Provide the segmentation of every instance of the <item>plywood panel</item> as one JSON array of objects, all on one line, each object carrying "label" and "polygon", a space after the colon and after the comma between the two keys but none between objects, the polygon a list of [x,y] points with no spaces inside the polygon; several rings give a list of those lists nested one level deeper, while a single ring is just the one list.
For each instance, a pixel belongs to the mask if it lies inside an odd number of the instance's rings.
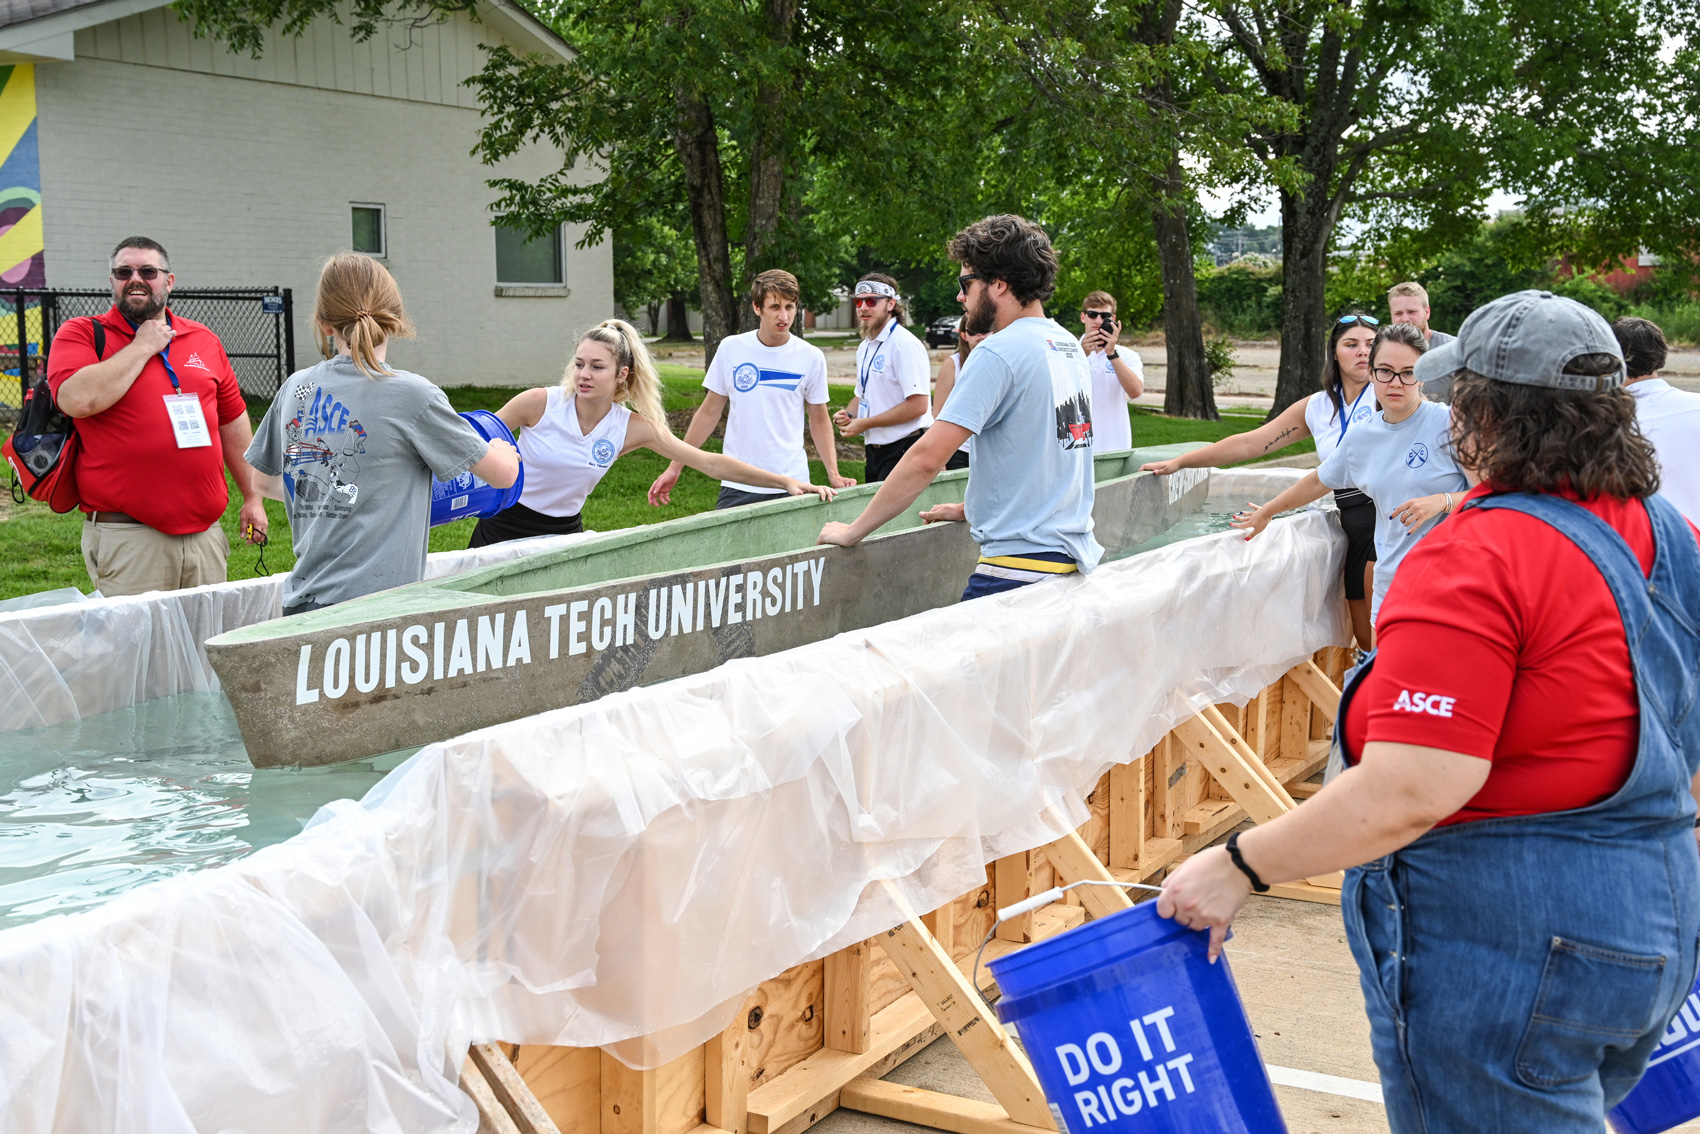
[{"label": "plywood panel", "polygon": [[1108,863],[1110,851],[1110,800],[1112,791],[1110,774],[1105,772],[1086,800],[1091,815],[1088,820],[1079,830],[1080,835],[1101,862]]},{"label": "plywood panel", "polygon": [[746,1023],[753,1018],[758,1022],[745,1036],[744,1061],[750,1072],[749,1080],[752,1088],[768,1082],[824,1045],[824,961],[814,961],[795,967],[778,977],[762,983],[746,1002]]},{"label": "plywood panel", "polygon": [[951,907],[954,918],[953,934],[954,944],[953,954],[959,960],[977,950],[995,919],[994,890],[989,866],[986,881],[982,887],[954,901]]},{"label": "plywood panel", "polygon": [[514,1060],[515,1066],[551,1119],[562,1131],[587,1132],[596,1129],[599,1120],[601,1051],[594,1048],[576,1048],[541,1045],[522,1045]]},{"label": "plywood panel", "polygon": [[654,1134],[684,1134],[703,1124],[705,1116],[705,1049],[699,1046],[654,1071],[656,1082],[655,1092],[657,1112]]}]

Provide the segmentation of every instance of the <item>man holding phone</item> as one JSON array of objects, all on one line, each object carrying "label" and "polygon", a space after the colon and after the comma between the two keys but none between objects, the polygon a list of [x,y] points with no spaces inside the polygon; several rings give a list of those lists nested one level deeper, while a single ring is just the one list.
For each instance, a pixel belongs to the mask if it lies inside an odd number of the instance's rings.
[{"label": "man holding phone", "polygon": [[1088,293],[1082,304],[1081,321],[1085,329],[1080,345],[1087,354],[1091,378],[1092,418],[1097,452],[1111,452],[1132,448],[1131,421],[1126,407],[1144,392],[1142,358],[1135,352],[1117,345],[1121,326],[1116,317],[1116,299],[1107,292],[1101,290]]}]

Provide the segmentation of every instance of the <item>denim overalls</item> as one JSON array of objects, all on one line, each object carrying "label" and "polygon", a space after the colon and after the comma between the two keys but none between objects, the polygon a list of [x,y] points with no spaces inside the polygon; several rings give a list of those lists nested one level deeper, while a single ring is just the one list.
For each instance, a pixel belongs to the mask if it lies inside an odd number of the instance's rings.
[{"label": "denim overalls", "polygon": [[1700,763],[1700,711],[1694,711],[1700,662],[1700,552],[1685,520],[1661,497],[1646,500],[1657,550],[1650,579],[1617,532],[1588,510],[1560,497],[1517,493],[1479,499],[1473,507],[1514,509],[1544,521],[1573,541],[1600,568],[1623,616],[1640,708],[1639,748],[1629,777],[1615,795],[1572,811],[1473,822],[1435,829],[1390,856],[1346,872],[1341,909],[1364,992],[1390,1126],[1395,1133],[1600,1134],[1605,1111],[1627,1095],[1695,978],[1700,920],[1700,873],[1690,781]]}]

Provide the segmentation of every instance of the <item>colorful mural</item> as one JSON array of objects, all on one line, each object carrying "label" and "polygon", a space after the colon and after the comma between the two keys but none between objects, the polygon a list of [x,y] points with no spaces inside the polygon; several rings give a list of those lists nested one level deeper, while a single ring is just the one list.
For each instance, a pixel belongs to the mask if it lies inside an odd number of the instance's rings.
[{"label": "colorful mural", "polygon": [[41,191],[33,65],[0,66],[0,153],[5,155],[0,161],[0,286],[38,288],[45,287],[44,242],[41,215]]}]

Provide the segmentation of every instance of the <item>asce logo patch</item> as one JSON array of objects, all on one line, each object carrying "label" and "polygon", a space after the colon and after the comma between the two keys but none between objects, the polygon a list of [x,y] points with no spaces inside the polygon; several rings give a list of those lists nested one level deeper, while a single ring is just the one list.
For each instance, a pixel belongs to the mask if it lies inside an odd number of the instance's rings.
[{"label": "asce logo patch", "polygon": [[1456,698],[1454,697],[1401,690],[1392,709],[1402,711],[1427,714],[1451,719]]},{"label": "asce logo patch", "polygon": [[1429,454],[1425,444],[1417,443],[1409,451],[1405,462],[1409,468],[1415,469],[1425,465]]}]

